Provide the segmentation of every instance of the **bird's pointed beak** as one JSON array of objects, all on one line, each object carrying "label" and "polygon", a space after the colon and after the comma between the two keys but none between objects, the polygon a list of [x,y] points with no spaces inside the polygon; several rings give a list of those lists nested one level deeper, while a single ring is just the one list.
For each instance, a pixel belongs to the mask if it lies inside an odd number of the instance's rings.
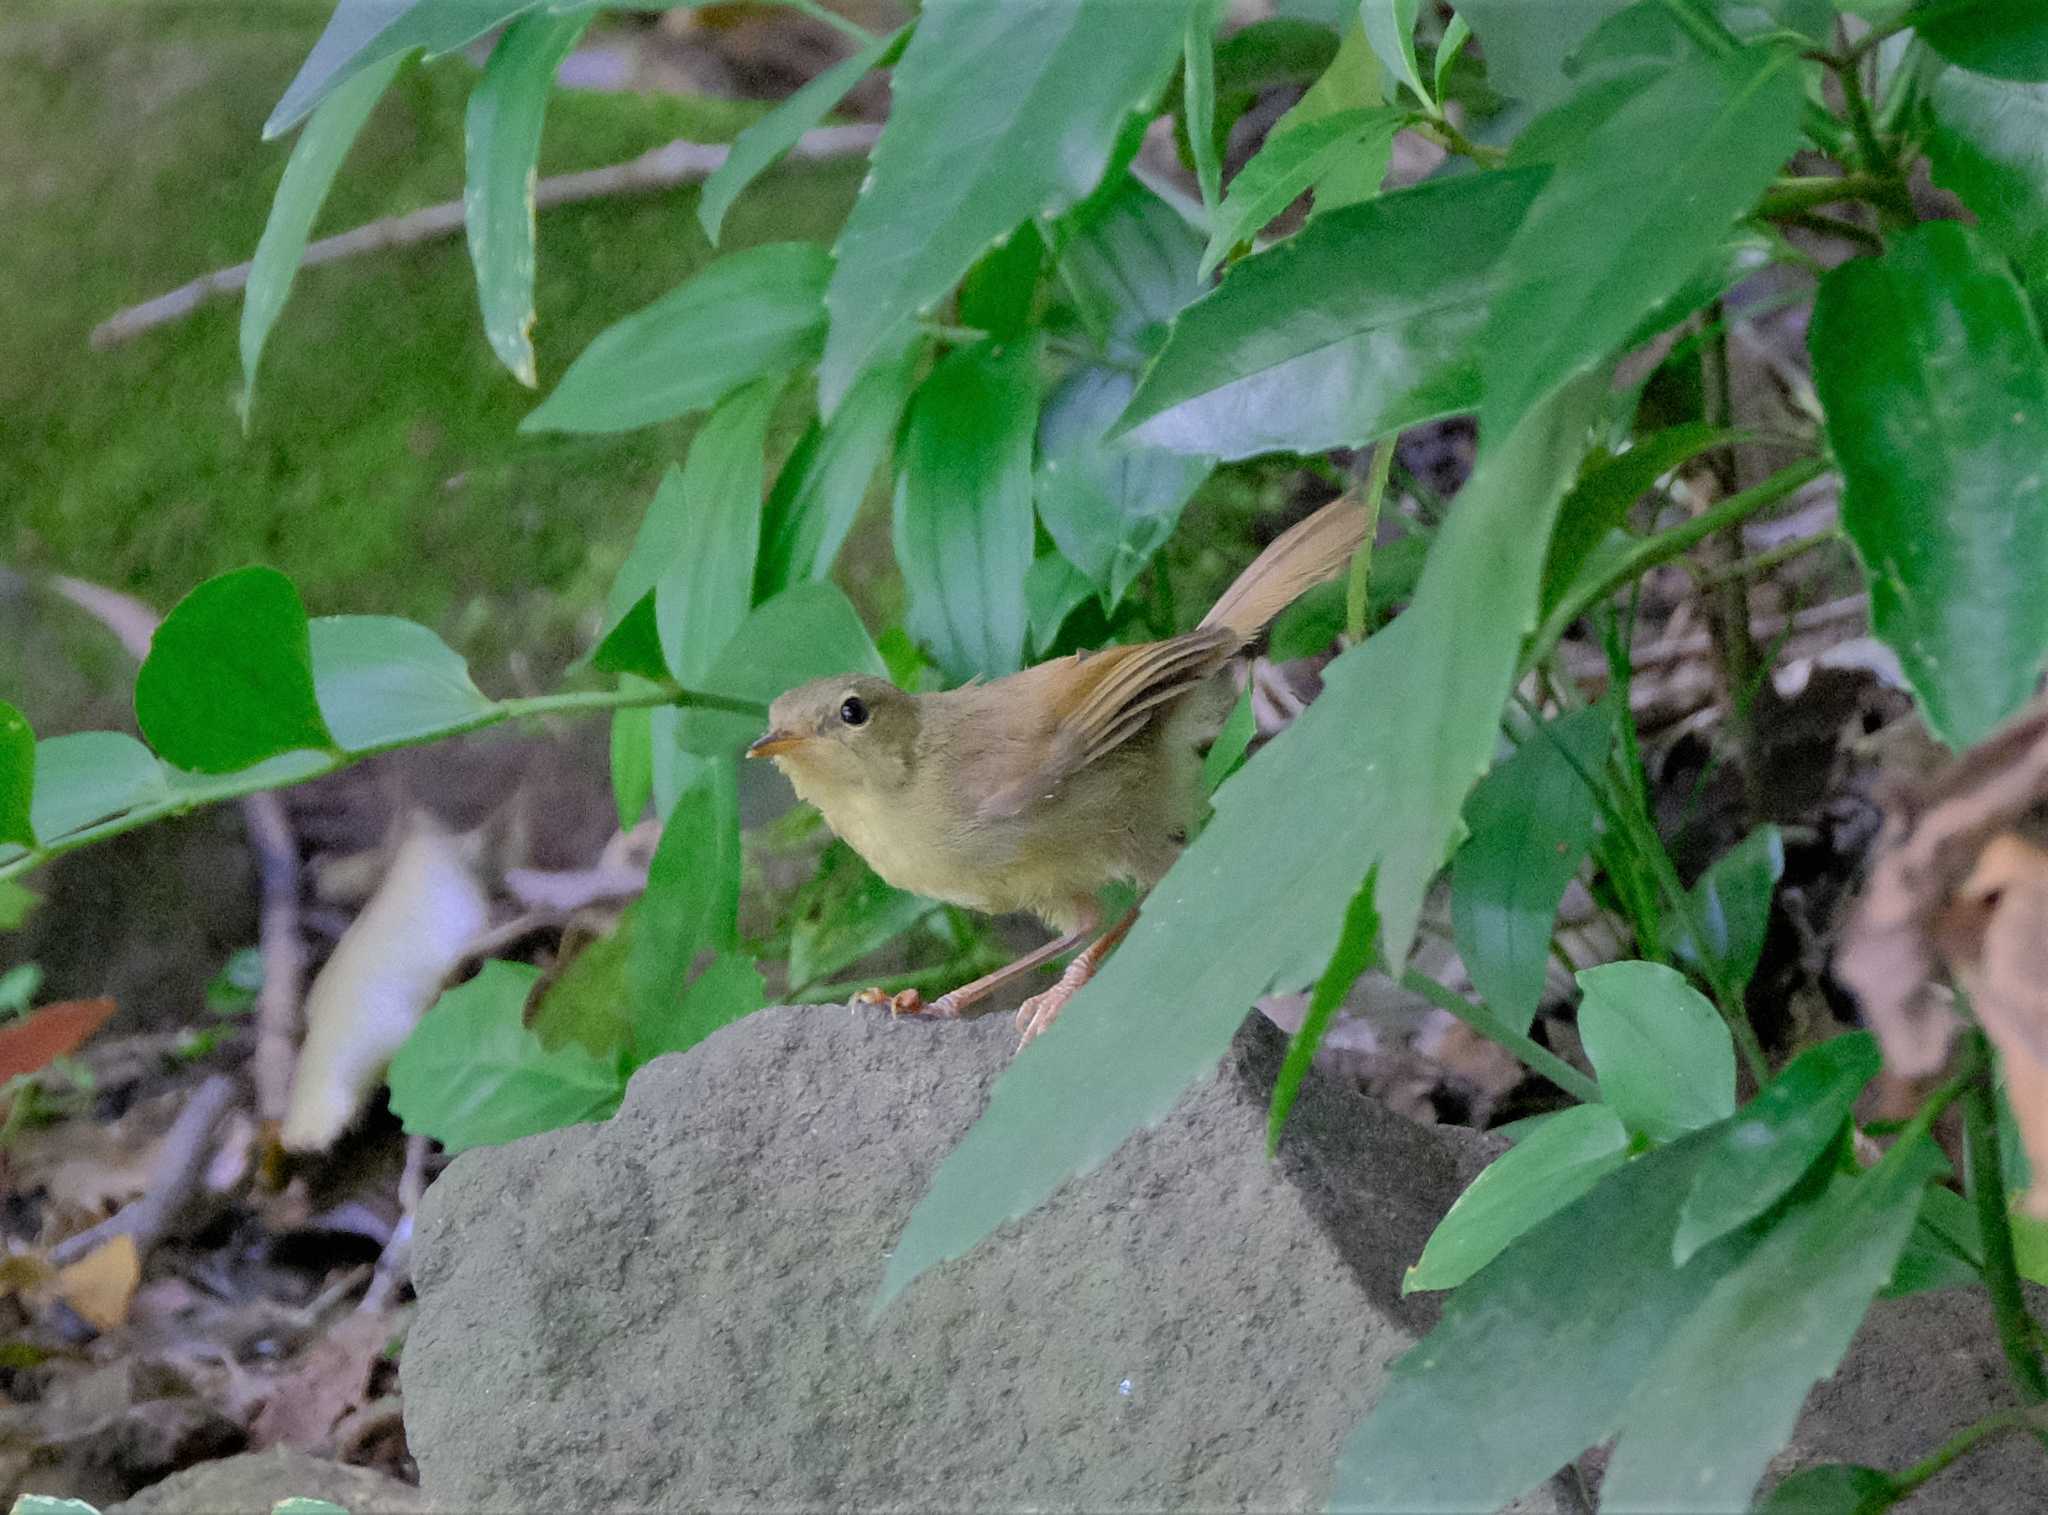
[{"label": "bird's pointed beak", "polygon": [[745,756],[749,758],[769,757],[792,749],[804,742],[806,738],[774,730],[770,730],[752,743],[745,751]]}]

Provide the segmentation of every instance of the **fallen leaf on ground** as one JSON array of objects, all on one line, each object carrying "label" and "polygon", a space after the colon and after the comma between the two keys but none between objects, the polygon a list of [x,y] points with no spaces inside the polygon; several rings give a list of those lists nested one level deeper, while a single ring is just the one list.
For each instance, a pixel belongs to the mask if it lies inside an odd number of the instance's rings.
[{"label": "fallen leaf on ground", "polygon": [[281,1442],[322,1456],[332,1449],[335,1430],[345,1417],[368,1402],[371,1376],[394,1332],[394,1323],[387,1314],[357,1312],[349,1315],[306,1350],[292,1370],[278,1380],[269,1399],[252,1426],[253,1441],[259,1449]]},{"label": "fallen leaf on ground", "polygon": [[46,1005],[19,1021],[0,1028],[0,1081],[43,1069],[56,1059],[71,1053],[104,1024],[117,1007],[112,998],[99,998]]},{"label": "fallen leaf on ground", "polygon": [[133,1236],[121,1233],[57,1273],[54,1288],[70,1307],[103,1334],[124,1325],[140,1279],[140,1256]]}]

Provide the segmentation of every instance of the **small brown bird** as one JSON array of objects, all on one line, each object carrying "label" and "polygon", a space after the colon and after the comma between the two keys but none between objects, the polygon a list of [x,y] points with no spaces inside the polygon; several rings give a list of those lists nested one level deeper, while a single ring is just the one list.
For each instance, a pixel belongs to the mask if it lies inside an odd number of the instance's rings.
[{"label": "small brown bird", "polygon": [[[773,701],[769,729],[747,752],[772,758],[803,798],[889,883],[914,893],[992,914],[1030,910],[1060,934],[1055,941],[926,1005],[912,993],[897,997],[896,1009],[954,1017],[1007,982],[1080,946],[1100,925],[1097,892],[1117,881],[1148,889],[1163,876],[1189,838],[1201,799],[1201,744],[1214,734],[1235,693],[1226,667],[1295,597],[1343,569],[1363,539],[1367,518],[1353,498],[1335,500],[1276,539],[1234,582],[1196,629],[1169,639],[1062,657],[997,680],[916,696],[874,677],[855,675],[812,681]],[[1025,1002],[1016,1019],[1026,1044],[1045,1028],[1136,920],[1136,908],[1077,956],[1055,986]]]}]

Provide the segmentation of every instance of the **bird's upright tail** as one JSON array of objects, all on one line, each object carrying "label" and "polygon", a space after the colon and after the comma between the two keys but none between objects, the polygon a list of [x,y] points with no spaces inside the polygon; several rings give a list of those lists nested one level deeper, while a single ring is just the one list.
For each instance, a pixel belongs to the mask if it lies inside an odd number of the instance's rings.
[{"label": "bird's upright tail", "polygon": [[1203,628],[1222,626],[1249,642],[1302,593],[1342,572],[1366,535],[1367,517],[1356,496],[1348,493],[1326,505],[1276,538],[1224,593],[1200,624]]}]

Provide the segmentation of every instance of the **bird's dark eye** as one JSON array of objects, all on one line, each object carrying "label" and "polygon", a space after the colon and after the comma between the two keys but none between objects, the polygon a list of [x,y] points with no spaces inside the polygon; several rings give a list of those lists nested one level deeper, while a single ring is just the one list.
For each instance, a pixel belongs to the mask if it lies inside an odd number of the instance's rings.
[{"label": "bird's dark eye", "polygon": [[839,716],[843,723],[850,727],[858,727],[863,725],[869,720],[869,711],[864,701],[856,696],[849,696],[840,707]]}]

